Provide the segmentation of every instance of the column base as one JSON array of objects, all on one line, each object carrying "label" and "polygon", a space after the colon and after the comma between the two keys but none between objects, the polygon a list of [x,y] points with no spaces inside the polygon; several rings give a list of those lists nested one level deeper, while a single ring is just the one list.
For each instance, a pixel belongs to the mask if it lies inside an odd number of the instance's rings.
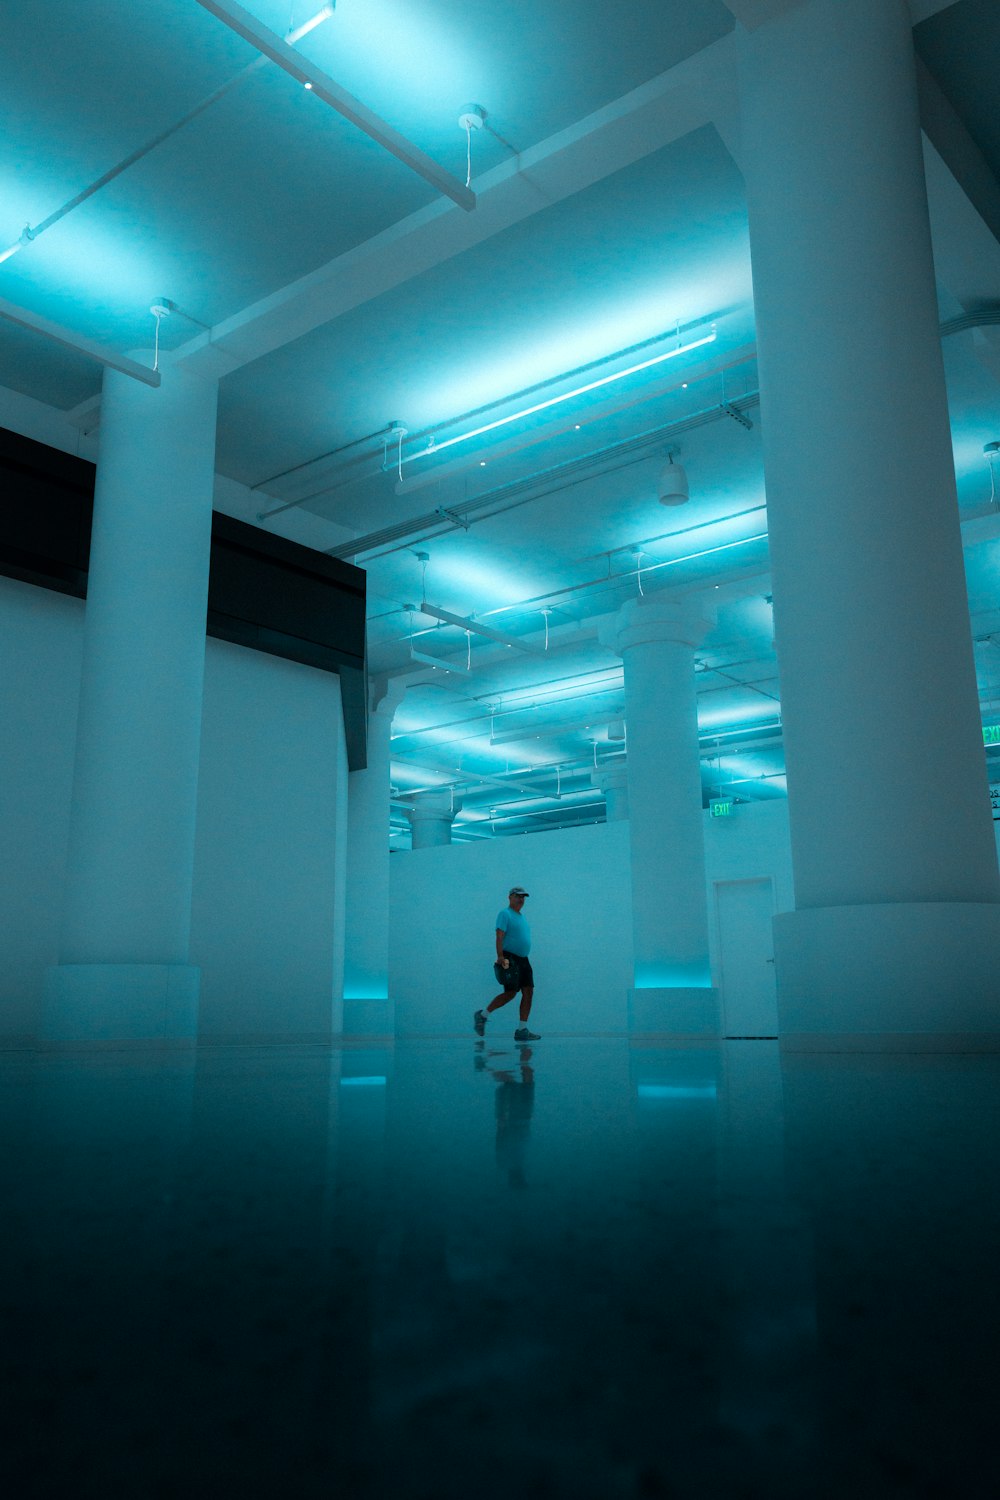
[{"label": "column base", "polygon": [[628,992],[628,1028],[631,1035],[655,1034],[684,1039],[712,1039],[721,1037],[721,1012],[718,991],[714,987],[630,988]]},{"label": "column base", "polygon": [[391,998],[345,998],[343,1002],[343,1035],[348,1036],[395,1036],[395,1004]]},{"label": "column base", "polygon": [[152,1042],[194,1046],[197,1040],[200,982],[200,968],[183,965],[119,964],[56,965],[45,972],[40,1040],[53,1043],[104,1042]]},{"label": "column base", "polygon": [[995,1037],[1000,1029],[1000,905],[972,903],[913,903],[808,909],[780,914],[773,919],[781,1046],[790,1050],[810,1049],[840,1036],[854,1050],[864,1049],[865,1037],[871,1037],[872,1050],[886,1050],[889,1038],[912,1039],[913,1046],[927,1050],[922,1038]]}]

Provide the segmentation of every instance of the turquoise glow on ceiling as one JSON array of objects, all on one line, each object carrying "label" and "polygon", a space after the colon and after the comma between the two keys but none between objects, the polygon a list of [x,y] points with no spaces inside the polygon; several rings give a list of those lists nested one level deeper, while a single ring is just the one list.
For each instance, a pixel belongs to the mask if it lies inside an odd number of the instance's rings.
[{"label": "turquoise glow on ceiling", "polygon": [[[544,590],[551,582],[551,576],[521,557],[508,560],[496,546],[489,547],[477,536],[471,535],[457,543],[451,540],[426,544],[431,556],[426,573],[426,602],[468,618],[474,614],[495,630],[505,630],[502,620],[486,621],[485,616]],[[413,634],[423,634],[423,645],[428,643],[427,630],[436,633],[432,620],[415,611],[413,618]],[[451,650],[459,649],[461,632],[459,627],[446,627]],[[414,571],[414,597],[409,602],[420,603],[420,573],[417,567]],[[473,650],[487,644],[487,638],[472,636]],[[499,525],[491,528],[492,539],[502,541]],[[540,616],[539,625],[544,627],[544,618]]]},{"label": "turquoise glow on ceiling", "polygon": [[108,337],[108,323],[127,326],[152,348],[156,324],[148,311],[149,305],[165,293],[161,283],[161,258],[153,242],[144,242],[148,248],[137,248],[135,237],[110,218],[83,207],[54,226],[0,267],[0,290],[3,296],[29,307],[38,306],[38,287],[44,287],[44,315],[63,322],[98,340]]}]

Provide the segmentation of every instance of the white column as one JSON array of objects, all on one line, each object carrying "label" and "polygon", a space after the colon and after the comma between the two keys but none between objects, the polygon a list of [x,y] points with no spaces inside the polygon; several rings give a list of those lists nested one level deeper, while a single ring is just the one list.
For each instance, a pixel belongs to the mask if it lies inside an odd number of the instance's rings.
[{"label": "white column", "polygon": [[996,1030],[1000,957],[1000,888],[988,800],[939,335],[910,24],[903,0],[806,0],[771,23],[740,35],[743,106],[743,153],[749,202],[776,635],[780,669],[797,911],[775,919],[781,1027],[784,1034]]},{"label": "white column", "polygon": [[189,936],[214,471],[217,386],[165,367],[157,390],[110,370],[105,377],[87,603],[66,887],[59,966],[47,972],[43,1034],[61,1040],[117,1038],[193,1040],[197,1030],[199,971],[189,965]]},{"label": "white column", "polygon": [[627,736],[627,778],[630,824],[634,957],[634,987],[629,996],[633,1029],[663,1031],[683,1035],[718,1035],[720,1027],[718,999],[710,973],[702,801],[695,684],[695,650],[710,624],[661,595],[627,602],[616,617],[612,644],[623,658]]},{"label": "white column", "polygon": [[390,810],[391,733],[393,716],[405,692],[404,682],[380,679],[373,684],[368,725],[366,769],[351,772],[348,779],[348,821],[344,1006],[344,1032],[391,1035],[395,1027],[389,988]]},{"label": "white column", "polygon": [[591,774],[591,784],[605,796],[606,822],[627,820],[629,816],[627,766],[622,763],[614,766],[594,770]]},{"label": "white column", "polygon": [[412,832],[412,848],[416,850],[447,845],[451,844],[451,831],[453,819],[462,806],[461,798],[454,798],[449,791],[422,794],[417,802],[407,812]]}]

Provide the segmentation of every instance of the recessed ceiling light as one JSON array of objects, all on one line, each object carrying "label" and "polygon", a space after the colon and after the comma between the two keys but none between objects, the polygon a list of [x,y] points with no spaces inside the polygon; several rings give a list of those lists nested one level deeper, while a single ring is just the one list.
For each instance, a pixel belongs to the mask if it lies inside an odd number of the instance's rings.
[{"label": "recessed ceiling light", "polygon": [[313,90],[313,85],[310,81],[306,81],[303,87],[307,90]]}]

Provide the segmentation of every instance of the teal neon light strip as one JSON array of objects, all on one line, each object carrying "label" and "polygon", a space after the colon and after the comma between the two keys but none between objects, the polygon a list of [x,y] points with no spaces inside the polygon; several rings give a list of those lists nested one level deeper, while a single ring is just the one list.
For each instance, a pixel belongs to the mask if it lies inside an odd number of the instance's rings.
[{"label": "teal neon light strip", "polygon": [[641,362],[582,385],[562,394],[545,400],[441,442],[431,441],[426,448],[402,457],[401,463],[406,464],[417,459],[433,456],[455,445],[462,443],[600,388],[715,341],[717,335],[714,329],[711,333],[700,339],[681,345]]},{"label": "teal neon light strip", "polygon": [[718,1096],[716,1084],[700,1086],[686,1086],[647,1084],[638,1084],[637,1091],[640,1098],[668,1098],[675,1099],[710,1098],[714,1099]]},{"label": "teal neon light strip", "polygon": [[384,1076],[358,1076],[341,1078],[340,1087],[355,1086],[385,1086],[388,1079]]}]

